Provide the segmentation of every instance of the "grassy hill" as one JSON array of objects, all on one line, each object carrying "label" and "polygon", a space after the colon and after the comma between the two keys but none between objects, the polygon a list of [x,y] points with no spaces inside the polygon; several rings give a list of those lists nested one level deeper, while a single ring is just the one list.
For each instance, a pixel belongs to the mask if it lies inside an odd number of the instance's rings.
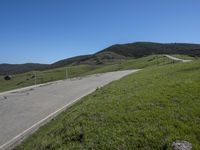
[{"label": "grassy hill", "polygon": [[26,64],[0,64],[0,75],[7,75],[16,74],[20,73],[27,72],[34,70],[42,70],[46,69],[49,65],[45,64],[40,64],[28,63]]},{"label": "grassy hill", "polygon": [[97,65],[104,64],[112,62],[113,63],[118,62],[122,60],[125,60],[126,58],[127,57],[111,52],[104,52],[100,53],[92,55],[87,55],[75,57],[59,61],[51,65],[52,68],[58,67],[62,67],[68,65],[78,65],[82,64],[93,65]]},{"label": "grassy hill", "polygon": [[[115,81],[105,87],[98,89],[94,93],[87,96],[47,124],[42,127],[34,134],[15,149],[17,150],[26,149],[24,150],[33,149],[39,150],[46,149],[101,149],[133,149],[150,150],[171,149],[172,142],[179,140],[185,140],[191,142],[194,150],[200,149],[200,74],[200,60],[195,60],[188,63],[168,63],[164,64],[161,57],[160,61],[156,61],[151,64],[158,64],[146,68],[137,73],[128,76],[118,81]],[[136,64],[143,67],[147,65],[144,60],[150,63],[154,60],[154,56],[143,58],[143,61],[132,60],[120,65],[118,69],[122,69],[126,68],[128,63],[130,68],[134,68]],[[114,68],[106,66],[108,70]]]},{"label": "grassy hill", "polygon": [[[167,58],[160,55],[156,56],[153,55],[151,56],[135,59],[126,60],[113,63],[109,63],[97,65],[89,65],[87,64],[71,66],[67,67],[67,74],[68,78],[71,78],[79,76],[83,76],[98,73],[102,73],[110,71],[114,71],[128,69],[133,69],[133,68],[137,69],[144,68],[156,65],[165,65],[169,63],[173,63],[173,61]],[[25,73],[13,75],[11,80],[8,81],[4,80],[4,76],[0,76],[0,81],[1,85],[0,88],[0,92],[9,90],[28,86],[33,85],[35,84],[35,79],[34,77],[36,72],[37,80],[37,84],[44,83],[52,81],[61,80],[66,78],[66,67],[62,67],[60,68],[50,69],[42,71],[33,71]]]},{"label": "grassy hill", "polygon": [[83,56],[79,56],[66,59],[62,60],[59,61],[52,64],[51,65],[52,68],[63,67],[63,66],[72,65],[76,65],[83,61],[84,61],[92,57],[92,55],[81,55]]},{"label": "grassy hill", "polygon": [[200,45],[198,44],[180,44],[182,43],[168,44],[155,43],[147,42],[135,42],[137,43],[124,44],[120,44],[114,45],[96,53],[91,55],[86,55],[74,57],[62,60],[59,61],[52,64],[47,65],[39,64],[26,64],[18,65],[0,64],[0,75],[6,75],[11,74],[22,73],[35,70],[44,70],[49,69],[58,68],[66,66],[79,65],[98,65],[110,63],[114,63],[133,58],[140,58],[146,56],[157,54],[175,54],[188,55],[194,57],[199,57],[200,55]]},{"label": "grassy hill", "polygon": [[107,48],[102,51],[101,51],[98,53],[104,52],[108,52],[106,51],[112,52],[128,57],[135,57],[137,58],[154,54],[179,54],[193,56],[193,57],[198,56],[199,58],[200,54],[200,44],[193,44],[175,43],[164,44],[160,43],[142,42],[135,42],[137,43],[121,44],[117,44]]}]

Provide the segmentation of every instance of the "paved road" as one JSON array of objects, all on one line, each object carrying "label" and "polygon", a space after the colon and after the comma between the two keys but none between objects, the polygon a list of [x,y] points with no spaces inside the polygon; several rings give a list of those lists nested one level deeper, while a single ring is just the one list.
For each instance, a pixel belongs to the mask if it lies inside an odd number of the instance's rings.
[{"label": "paved road", "polygon": [[48,120],[65,109],[69,105],[78,100],[82,97],[94,91],[98,87],[104,86],[112,81],[116,80],[131,73],[138,71],[139,70],[130,70],[126,71],[122,71],[112,72],[103,74],[88,76],[83,78],[79,78],[68,80],[53,82],[48,84],[40,85],[12,91],[8,92],[0,93],[0,149],[8,149],[8,146],[12,145],[25,137],[36,130],[40,126]]},{"label": "paved road", "polygon": [[174,57],[169,55],[164,55],[167,57],[173,60],[177,61],[188,62],[189,62],[193,60],[187,60]]}]

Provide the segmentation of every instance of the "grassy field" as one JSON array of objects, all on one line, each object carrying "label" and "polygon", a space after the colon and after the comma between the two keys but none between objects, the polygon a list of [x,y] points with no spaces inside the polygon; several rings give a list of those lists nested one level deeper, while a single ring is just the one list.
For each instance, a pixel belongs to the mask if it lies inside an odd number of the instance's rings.
[{"label": "grassy field", "polygon": [[47,124],[42,127],[34,134],[17,147],[16,150],[28,150],[32,149],[37,150],[44,150],[48,149],[52,150],[56,149],[86,149],[105,150],[110,149],[123,150],[127,149],[156,150],[161,150],[171,149],[172,142],[178,140],[185,140],[191,142],[194,150],[200,150],[200,65],[200,61],[196,60],[188,63],[180,63],[148,67],[137,73],[128,76],[118,81],[113,82],[106,86],[87,96],[64,112]]},{"label": "grassy field", "polygon": [[[127,69],[134,69],[144,68],[156,65],[164,65],[170,63],[172,63],[172,60],[167,59],[160,55],[156,56],[152,56],[144,57],[139,59],[135,59],[129,60],[114,64],[98,65],[89,65],[69,66],[67,67],[68,73],[68,77],[70,78],[78,76],[83,76],[92,74],[97,73],[102,73],[110,71],[122,70]],[[36,84],[35,83],[35,77],[34,79],[35,72],[30,72],[21,74],[14,75],[12,76],[12,80],[8,81],[4,80],[3,76],[0,77],[0,92],[28,86]],[[37,84],[44,83],[52,81],[61,80],[66,78],[66,67],[62,67],[64,68],[60,68],[43,71],[38,71],[36,72],[37,76]]]},{"label": "grassy field", "polygon": [[[0,92],[18,88],[29,86],[35,84],[35,79],[34,77],[36,72],[37,80],[36,84],[44,83],[58,80],[65,79],[66,75],[66,68],[56,68],[58,69],[53,69],[49,70],[32,72],[23,73],[23,74],[12,75],[12,79],[8,81],[5,81],[3,77],[4,76],[0,77]],[[73,77],[78,75],[82,75],[84,73],[97,68],[100,66],[93,66],[83,65],[79,65],[81,66],[68,67],[68,77]]]}]

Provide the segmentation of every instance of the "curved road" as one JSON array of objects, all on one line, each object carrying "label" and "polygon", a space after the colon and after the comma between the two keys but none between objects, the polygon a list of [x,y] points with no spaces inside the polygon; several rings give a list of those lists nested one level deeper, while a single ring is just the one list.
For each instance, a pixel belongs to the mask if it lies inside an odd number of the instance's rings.
[{"label": "curved road", "polygon": [[34,86],[16,90],[2,93],[0,93],[0,150],[5,149],[12,149],[12,147],[21,141],[36,130],[42,125],[54,117],[76,101],[94,91],[97,87],[101,87],[115,80],[117,80],[129,74],[130,74],[135,72],[139,70],[130,70],[126,71],[120,71],[88,76],[83,78],[76,78],[69,80],[58,81],[41,85]]},{"label": "curved road", "polygon": [[186,62],[191,62],[193,60],[188,60],[182,59],[168,55],[164,55],[170,59],[177,61]]}]

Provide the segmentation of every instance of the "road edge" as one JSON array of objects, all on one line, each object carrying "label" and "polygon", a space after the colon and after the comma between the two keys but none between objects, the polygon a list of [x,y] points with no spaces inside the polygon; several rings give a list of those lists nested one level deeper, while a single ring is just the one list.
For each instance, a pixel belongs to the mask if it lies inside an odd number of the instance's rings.
[{"label": "road edge", "polygon": [[52,113],[48,115],[48,116],[34,124],[30,127],[19,134],[4,144],[0,146],[0,150],[11,150],[19,144],[29,136],[35,132],[42,126],[49,122],[50,121],[62,112],[66,110],[66,109],[70,107],[77,102],[86,96],[94,92],[95,92],[96,89],[94,89],[84,94],[78,98],[71,102],[65,105],[59,109]]}]

